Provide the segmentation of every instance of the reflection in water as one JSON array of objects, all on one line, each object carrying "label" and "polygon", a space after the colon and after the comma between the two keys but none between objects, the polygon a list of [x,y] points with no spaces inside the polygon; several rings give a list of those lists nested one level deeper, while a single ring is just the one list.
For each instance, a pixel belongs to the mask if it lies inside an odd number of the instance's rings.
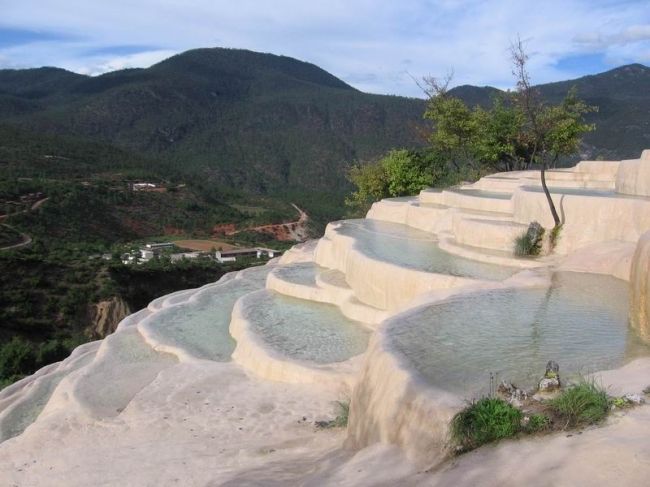
[{"label": "reflection in water", "polygon": [[375,220],[347,220],[342,222],[335,232],[340,234],[353,237],[355,241],[355,247],[361,252],[371,258],[385,262],[395,263],[401,266],[419,270],[465,277],[493,280],[501,280],[511,276],[517,269],[474,261],[453,255],[442,250],[438,246],[435,235],[405,225]]},{"label": "reflection in water", "polygon": [[468,397],[487,390],[489,372],[497,372],[500,379],[513,382],[521,387],[532,387],[541,375],[548,360],[558,361],[564,377],[620,366],[628,360],[649,353],[648,348],[640,342],[628,326],[628,291],[626,282],[609,276],[565,272],[555,274],[551,288],[545,289],[517,289],[486,292],[432,306],[391,325],[389,333],[396,347],[426,379],[434,385]]}]

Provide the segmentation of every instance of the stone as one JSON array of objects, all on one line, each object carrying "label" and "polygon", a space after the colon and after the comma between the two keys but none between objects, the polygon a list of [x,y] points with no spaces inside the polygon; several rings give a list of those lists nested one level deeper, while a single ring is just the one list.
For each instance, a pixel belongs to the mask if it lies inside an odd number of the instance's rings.
[{"label": "stone", "polygon": [[524,391],[518,388],[514,384],[502,381],[497,388],[497,394],[505,400],[511,404],[516,407],[521,407],[524,401],[528,400],[528,394]]},{"label": "stone", "polygon": [[560,383],[559,378],[547,378],[545,377],[540,380],[538,387],[539,392],[554,392],[560,389]]},{"label": "stone", "polygon": [[536,245],[538,245],[545,231],[541,224],[536,221],[534,221],[529,224],[527,231],[527,236],[530,242]]},{"label": "stone", "polygon": [[623,396],[626,401],[631,404],[638,405],[644,404],[646,399],[639,394],[627,394]]},{"label": "stone", "polygon": [[560,389],[561,385],[560,377],[559,372],[559,364],[552,360],[547,362],[546,368],[544,376],[540,381],[538,385],[538,391],[547,393],[554,392]]},{"label": "stone", "polygon": [[546,368],[545,377],[559,377],[559,364],[552,360],[548,362],[547,363]]}]

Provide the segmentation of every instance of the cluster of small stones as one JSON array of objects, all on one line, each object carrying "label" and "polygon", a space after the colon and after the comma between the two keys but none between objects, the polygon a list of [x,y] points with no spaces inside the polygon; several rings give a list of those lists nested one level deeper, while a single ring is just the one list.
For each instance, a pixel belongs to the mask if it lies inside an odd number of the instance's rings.
[{"label": "cluster of small stones", "polygon": [[561,386],[559,371],[559,365],[554,361],[549,361],[546,366],[546,370],[544,375],[539,381],[537,389],[534,391],[527,392],[510,383],[503,381],[499,385],[497,389],[497,394],[515,407],[520,407],[530,398],[539,398],[548,397],[554,395],[560,390]]},{"label": "cluster of small stones", "polygon": [[[536,390],[527,392],[508,382],[502,381],[497,388],[496,393],[503,399],[515,407],[522,408],[529,400],[540,401],[554,397],[560,392],[562,385],[559,373],[559,364],[554,361],[549,361],[546,366],[546,370],[544,376],[540,379]],[[614,399],[612,406],[613,409],[622,408],[644,404],[646,401],[642,395],[629,393]],[[650,386],[646,392],[650,394]]]}]

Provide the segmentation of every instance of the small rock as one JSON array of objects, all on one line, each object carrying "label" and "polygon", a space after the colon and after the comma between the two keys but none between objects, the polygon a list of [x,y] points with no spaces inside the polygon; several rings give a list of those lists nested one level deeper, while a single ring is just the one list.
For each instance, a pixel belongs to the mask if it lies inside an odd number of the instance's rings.
[{"label": "small rock", "polygon": [[559,375],[559,365],[558,363],[552,360],[547,363],[545,376],[550,376],[548,375],[557,376]]},{"label": "small rock", "polygon": [[523,401],[528,400],[528,394],[524,391],[518,388],[514,384],[502,381],[497,388],[497,394],[511,404],[516,407],[521,407]]},{"label": "small rock", "polygon": [[558,378],[544,378],[540,380],[538,387],[539,392],[554,392],[560,388],[560,382]]},{"label": "small rock", "polygon": [[561,383],[559,373],[559,366],[557,362],[552,360],[547,363],[545,373],[543,378],[539,382],[538,387],[538,391],[543,393],[547,393],[554,392],[560,389]]}]

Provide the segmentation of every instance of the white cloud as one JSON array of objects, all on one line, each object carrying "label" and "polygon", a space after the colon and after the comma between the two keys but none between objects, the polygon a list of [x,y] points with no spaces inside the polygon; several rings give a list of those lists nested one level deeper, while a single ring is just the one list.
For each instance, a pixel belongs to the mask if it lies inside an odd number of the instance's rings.
[{"label": "white cloud", "polygon": [[[110,2],[24,0],[4,4],[0,26],[65,33],[75,37],[77,41],[43,42],[0,49],[0,65],[57,65],[92,74],[123,67],[148,66],[167,54],[197,47],[237,47],[292,56],[318,65],[366,91],[420,96],[420,92],[406,70],[415,77],[443,74],[454,66],[456,83],[489,84],[504,87],[512,85],[508,52],[509,43],[520,33],[531,55],[530,67],[535,81],[545,82],[583,74],[580,68],[558,68],[557,63],[561,58],[599,53],[609,62],[645,62],[650,50],[650,11],[645,0],[623,2],[583,0],[548,0],[544,1],[496,0],[487,2],[476,0],[332,0],[325,2],[306,2],[302,0],[277,0],[273,2],[246,0],[114,0]],[[144,52],[125,55],[88,55],[89,50],[124,45],[154,46]]]},{"label": "white cloud", "polygon": [[94,64],[91,59],[79,64],[75,61],[62,65],[64,68],[84,74],[91,75],[96,75],[111,71],[129,68],[148,67],[178,53],[172,50],[153,50],[127,55],[107,58],[105,57],[97,57]]}]

